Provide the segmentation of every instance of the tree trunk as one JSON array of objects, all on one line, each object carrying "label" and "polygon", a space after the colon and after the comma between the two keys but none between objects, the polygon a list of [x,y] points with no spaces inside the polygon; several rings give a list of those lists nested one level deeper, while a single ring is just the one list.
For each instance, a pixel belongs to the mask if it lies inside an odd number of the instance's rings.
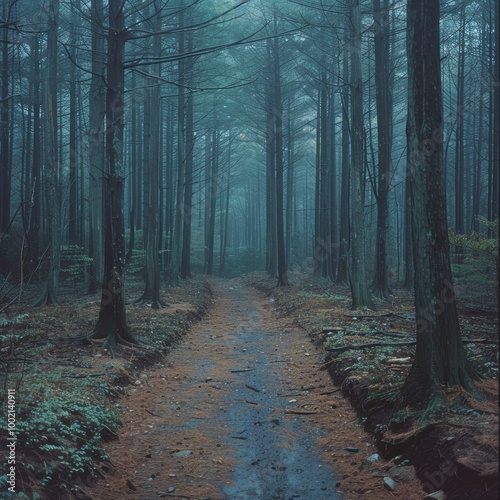
[{"label": "tree trunk", "polygon": [[[349,93],[345,84],[341,94],[342,101],[341,150],[342,157],[341,164],[341,189],[340,212],[340,226],[338,267],[336,283],[340,285],[346,284],[348,280],[347,271],[347,266],[349,243],[349,203],[350,181],[350,165],[349,142]],[[343,57],[343,65],[342,78],[344,82],[349,82],[349,63],[347,50],[344,50]]]},{"label": "tree trunk", "polygon": [[57,304],[58,298],[59,279],[61,255],[61,232],[62,228],[61,211],[61,181],[59,167],[58,129],[57,90],[57,79],[58,57],[57,51],[59,0],[51,0],[49,7],[47,50],[47,65],[46,88],[44,106],[45,130],[45,162],[44,191],[46,207],[47,243],[48,268],[46,282],[42,294],[35,303],[36,306]]},{"label": "tree trunk", "polygon": [[[78,217],[78,177],[77,154],[77,95],[76,66],[72,63],[70,69],[69,95],[69,150],[69,197],[68,202],[69,206],[68,221],[68,238],[70,246],[79,244]],[[72,21],[75,26],[71,41],[72,45],[70,51],[72,59],[76,61],[76,49],[78,33],[76,29],[76,12],[72,10]],[[80,9],[79,0],[73,3],[75,9]]]},{"label": "tree trunk", "polygon": [[275,277],[277,273],[277,269],[276,212],[277,203],[276,198],[276,153],[274,103],[274,77],[272,54],[272,41],[268,39],[266,47],[266,60],[268,71],[266,75],[267,84],[265,88],[266,110],[266,128],[265,132],[266,150],[266,270],[270,277]]},{"label": "tree trunk", "polygon": [[[10,144],[9,140],[10,136],[9,109],[10,105],[9,92],[9,61],[10,63],[9,52],[10,43],[9,40],[9,28],[8,24],[3,28],[2,45],[2,69],[1,73],[2,83],[1,95],[2,99],[1,103],[0,120],[0,233],[6,232],[10,224],[11,182],[11,173]],[[3,19],[8,20],[9,6],[7,2],[3,3]]]},{"label": "tree trunk", "polygon": [[285,221],[286,247],[285,258],[290,269],[292,258],[292,223],[294,215],[293,212],[293,202],[296,196],[294,189],[295,182],[294,177],[294,163],[295,159],[294,142],[294,122],[291,111],[291,98],[288,99],[287,122],[287,133],[288,137],[287,158],[286,199]]},{"label": "tree trunk", "polygon": [[409,83],[408,102],[408,141],[412,212],[412,230],[415,273],[415,303],[417,322],[417,343],[414,363],[402,390],[402,396],[405,403],[434,403],[440,392],[440,386],[450,386],[461,385],[471,392],[473,388],[473,372],[466,358],[463,346],[451,276],[446,208],[443,161],[442,131],[443,127],[440,58],[440,38],[439,31],[440,9],[438,0],[408,0],[407,50]]},{"label": "tree trunk", "polygon": [[[154,77],[145,83],[151,87],[149,98],[150,103],[149,122],[150,129],[149,138],[149,174],[147,178],[149,183],[148,188],[148,214],[146,256],[146,280],[144,292],[140,300],[144,303],[150,303],[153,309],[158,309],[164,304],[160,297],[160,278],[159,233],[160,229],[159,218],[159,164],[160,160],[159,149],[160,119],[160,85],[158,78],[161,73],[161,66],[157,64],[151,69]],[[153,35],[153,57],[157,58],[161,57],[161,40],[160,35]],[[161,11],[155,1],[155,28],[157,32],[161,31]]]},{"label": "tree trunk", "polygon": [[[464,104],[465,62],[465,29],[459,30],[458,53],[457,95],[456,110],[457,108],[455,138],[455,232],[458,234],[464,234],[464,205],[465,201],[464,196],[464,177],[465,173],[464,168],[464,131],[465,123]],[[464,259],[464,248],[459,245],[455,245],[455,264],[462,264]],[[463,6],[461,11],[460,22],[461,27],[465,25],[465,6]]]},{"label": "tree trunk", "polygon": [[228,163],[226,181],[225,206],[224,208],[221,231],[222,236],[221,241],[220,257],[219,270],[219,274],[223,274],[225,267],[226,257],[228,242],[229,211],[230,191],[231,158],[231,147],[232,139],[231,132],[229,136],[228,155]]},{"label": "tree trunk", "polygon": [[103,345],[113,349],[117,343],[128,343],[137,344],[138,342],[129,330],[126,320],[125,305],[125,268],[125,224],[123,211],[124,181],[123,174],[124,83],[124,70],[123,66],[126,36],[123,13],[120,0],[110,0],[109,6],[108,58],[107,67],[106,122],[106,158],[105,198],[104,215],[105,230],[104,253],[104,274],[102,286],[101,306],[98,319],[91,338],[96,339],[106,339]]},{"label": "tree trunk", "polygon": [[352,309],[367,307],[373,307],[369,293],[367,283],[365,265],[365,210],[364,206],[365,200],[364,191],[365,176],[364,161],[364,138],[363,95],[361,60],[361,21],[359,7],[359,0],[351,0],[350,10],[351,21],[353,29],[351,43],[351,100],[352,104],[351,115],[351,205],[350,248],[351,257],[350,262],[350,281],[352,296]]},{"label": "tree trunk", "polygon": [[92,0],[91,4],[92,60],[92,76],[90,85],[89,100],[89,197],[88,205],[89,215],[89,251],[92,261],[90,272],[89,293],[95,293],[104,273],[104,253],[103,228],[104,224],[103,217],[104,210],[103,201],[103,174],[105,162],[104,155],[104,142],[106,101],[106,90],[104,82],[105,69],[104,56],[105,47],[104,40],[104,33],[102,28],[103,0]]},{"label": "tree trunk", "polygon": [[[191,277],[191,240],[192,236],[193,188],[193,172],[195,137],[194,130],[194,97],[192,92],[190,92],[187,99],[186,112],[186,160],[184,192],[183,242],[182,247],[181,269],[180,270],[181,278],[185,279]],[[189,79],[188,86],[192,80],[194,66],[194,60],[190,59],[188,63],[187,74]],[[191,32],[188,38],[188,53],[193,51],[193,37]]]},{"label": "tree trunk", "polygon": [[[279,49],[279,40],[277,36],[274,39],[274,71],[275,99],[274,97],[275,110],[276,174],[276,204],[277,226],[277,256],[278,286],[284,286],[288,285],[286,258],[285,257],[285,241],[283,203],[284,198],[283,155],[283,114],[281,88],[281,79]],[[277,30],[277,19],[275,13],[275,30]]]},{"label": "tree trunk", "polygon": [[389,210],[389,202],[388,204],[391,155],[392,151],[392,90],[390,86],[392,69],[390,60],[389,19],[389,5],[388,0],[384,0],[382,9],[379,0],[373,0],[375,31],[374,41],[375,45],[375,73],[377,117],[378,157],[377,225],[375,272],[372,289],[375,295],[388,300],[391,292],[388,279],[387,260],[387,241]]},{"label": "tree trunk", "polygon": [[42,196],[41,189],[41,167],[40,163],[41,153],[41,133],[40,120],[41,110],[40,87],[41,83],[40,72],[40,60],[39,41],[38,36],[32,36],[33,66],[33,150],[31,180],[31,213],[29,231],[29,249],[30,269],[34,269],[37,265],[40,254],[41,207]]},{"label": "tree trunk", "polygon": [[215,234],[216,209],[217,193],[217,184],[219,160],[218,156],[219,144],[219,132],[217,129],[217,121],[216,110],[214,110],[214,121],[212,135],[211,166],[209,185],[210,186],[209,191],[210,196],[209,200],[209,218],[207,238],[207,251],[206,274],[213,275],[214,248]]},{"label": "tree trunk", "polygon": [[[167,272],[167,286],[174,286],[178,284],[182,257],[181,250],[184,210],[184,199],[185,159],[185,59],[181,57],[178,62],[178,91],[177,100],[178,104],[177,113],[177,180],[175,214],[173,232],[171,253],[169,265]],[[184,10],[179,11],[179,19],[178,23],[179,27],[178,54],[183,57],[185,50],[185,33],[181,30],[184,26]]]},{"label": "tree trunk", "polygon": [[329,149],[329,208],[330,218],[329,233],[330,231],[329,242],[330,254],[328,259],[329,265],[329,276],[332,281],[335,280],[338,262],[337,256],[338,242],[338,231],[337,194],[337,170],[336,147],[335,112],[335,100],[336,94],[332,90],[329,99],[329,131],[328,136],[330,140]]}]

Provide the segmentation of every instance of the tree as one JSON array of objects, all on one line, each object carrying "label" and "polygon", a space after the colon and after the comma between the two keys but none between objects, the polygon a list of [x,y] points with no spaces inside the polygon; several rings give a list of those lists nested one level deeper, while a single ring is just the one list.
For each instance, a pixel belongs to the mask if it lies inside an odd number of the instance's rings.
[{"label": "tree", "polygon": [[44,189],[47,223],[47,249],[48,267],[45,285],[41,295],[34,304],[36,306],[57,304],[58,300],[59,277],[60,271],[62,231],[61,202],[62,193],[58,137],[58,95],[57,90],[58,52],[57,48],[58,38],[59,0],[51,0],[48,7],[47,63],[46,83],[44,101],[45,137],[45,168]]},{"label": "tree", "polygon": [[[157,79],[145,82],[151,86],[149,101],[151,105],[148,118],[150,127],[149,140],[149,154],[148,197],[147,209],[148,213],[148,225],[146,235],[147,240],[146,251],[146,278],[145,289],[140,301],[150,303],[153,309],[157,309],[165,303],[160,298],[159,233],[160,229],[159,184],[159,167],[160,157],[159,153],[160,115],[159,103],[160,99],[160,84],[159,80],[161,67],[158,63],[153,69],[153,75]],[[153,38],[153,57],[157,58],[161,57],[161,40],[160,35],[162,18],[159,3],[154,1],[154,28],[157,34]]]},{"label": "tree", "polygon": [[11,183],[12,167],[10,156],[9,111],[10,107],[9,88],[9,68],[10,60],[9,53],[10,44],[9,35],[11,18],[10,20],[12,7],[11,2],[4,2],[2,12],[3,19],[2,36],[2,52],[1,87],[0,131],[0,226],[0,233],[6,232],[10,224]]},{"label": "tree", "polygon": [[390,56],[390,39],[389,4],[388,0],[383,0],[383,6],[379,0],[373,0],[374,20],[375,68],[377,119],[378,155],[378,180],[376,196],[377,202],[377,233],[376,240],[375,273],[372,290],[377,296],[388,299],[390,294],[387,265],[387,242],[389,215],[389,208],[388,204],[390,167],[392,150],[392,100],[391,77],[392,70]]},{"label": "tree", "polygon": [[184,9],[181,4],[181,9],[178,16],[179,33],[178,36],[178,53],[179,57],[178,64],[177,127],[177,172],[176,201],[173,234],[169,267],[167,271],[167,285],[171,286],[178,284],[182,256],[181,252],[182,234],[184,215],[184,199],[185,161],[185,95],[186,91],[185,86],[185,74],[186,62],[184,58],[185,50],[185,34],[184,30],[185,18]]},{"label": "tree", "polygon": [[440,6],[438,0],[408,0],[407,32],[408,84],[408,113],[407,140],[409,153],[410,171],[413,256],[415,271],[415,303],[417,322],[417,339],[415,359],[402,391],[402,397],[405,403],[435,403],[438,399],[440,387],[459,385],[473,392],[475,375],[466,358],[461,335],[451,275],[444,181],[442,129],[443,125],[440,56]]},{"label": "tree", "polygon": [[[277,235],[277,258],[278,286],[284,286],[288,285],[288,281],[286,273],[287,267],[285,256],[285,241],[283,203],[284,198],[283,159],[283,112],[281,82],[280,61],[280,49],[278,36],[275,36],[273,42],[274,68],[274,133],[276,160],[275,162],[276,174],[276,213],[277,221],[276,225]],[[275,32],[277,32],[277,14],[275,11],[274,18]]]},{"label": "tree", "polygon": [[88,137],[89,145],[89,252],[92,262],[90,273],[89,292],[94,293],[98,289],[97,284],[101,282],[104,271],[103,230],[103,204],[104,148],[105,114],[106,110],[105,103],[106,96],[105,89],[105,36],[103,28],[103,0],[92,0],[91,7],[90,25],[92,34],[92,72],[89,95],[89,132]]},{"label": "tree", "polygon": [[342,55],[342,78],[344,85],[341,95],[342,110],[341,141],[341,185],[340,218],[339,253],[337,276],[336,280],[337,284],[344,284],[348,282],[347,267],[349,243],[349,202],[350,182],[350,163],[349,140],[349,95],[347,85],[346,85],[349,80],[349,61],[347,48],[345,48]]},{"label": "tree", "polygon": [[124,184],[123,169],[124,88],[124,57],[127,34],[124,23],[123,3],[119,0],[109,0],[108,15],[109,24],[107,40],[107,51],[106,132],[106,166],[104,191],[105,195],[104,217],[105,235],[104,275],[99,316],[91,338],[96,339],[105,338],[104,345],[113,349],[117,343],[125,343],[138,344],[137,340],[130,331],[126,322],[124,279],[125,263],[125,229],[123,209]]},{"label": "tree", "polygon": [[219,157],[220,135],[217,114],[217,104],[214,102],[214,113],[213,118],[211,146],[210,155],[210,159],[206,166],[207,170],[206,181],[207,179],[206,191],[207,195],[205,200],[207,212],[205,243],[206,250],[205,257],[205,272],[210,276],[213,272],[214,250],[216,211],[216,206],[218,186]]},{"label": "tree", "polygon": [[361,60],[361,22],[359,0],[350,0],[350,20],[353,30],[350,44],[351,56],[351,100],[352,104],[351,111],[351,219],[350,229],[351,239],[350,250],[351,254],[350,265],[350,281],[352,296],[352,308],[373,307],[367,284],[365,264],[366,260],[365,255],[365,179],[364,156],[363,91]]}]

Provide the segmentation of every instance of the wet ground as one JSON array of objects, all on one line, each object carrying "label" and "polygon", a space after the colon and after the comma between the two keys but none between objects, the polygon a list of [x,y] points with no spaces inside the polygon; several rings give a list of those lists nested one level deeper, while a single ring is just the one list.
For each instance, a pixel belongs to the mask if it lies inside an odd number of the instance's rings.
[{"label": "wet ground", "polygon": [[140,374],[135,386],[120,403],[124,424],[120,437],[107,447],[115,470],[89,492],[96,498],[124,498],[147,499],[162,498],[287,500],[292,499],[317,500],[361,497],[368,493],[371,499],[388,498],[421,498],[416,484],[406,485],[397,496],[385,490],[377,469],[366,458],[377,451],[354,414],[322,368],[320,355],[310,343],[306,333],[275,318],[272,304],[253,290],[236,281],[214,281],[215,304],[208,317],[197,325],[167,357],[165,363]]}]

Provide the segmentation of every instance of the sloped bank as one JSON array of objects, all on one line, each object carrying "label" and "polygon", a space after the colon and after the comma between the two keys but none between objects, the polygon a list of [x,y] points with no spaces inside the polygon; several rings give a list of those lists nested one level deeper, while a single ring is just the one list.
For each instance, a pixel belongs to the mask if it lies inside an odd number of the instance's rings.
[{"label": "sloped bank", "polygon": [[[403,292],[397,299],[398,306],[380,303],[377,312],[364,311],[360,314],[349,310],[350,303],[349,290],[332,286],[328,282],[312,281],[302,278],[299,286],[276,288],[274,281],[255,274],[248,278],[251,284],[267,295],[279,314],[291,318],[296,325],[306,329],[314,343],[324,349],[324,367],[354,407],[367,430],[373,433],[377,439],[380,454],[400,465],[400,473],[413,466],[421,482],[423,490],[433,498],[464,499],[498,499],[498,386],[495,380],[485,380],[481,387],[485,399],[479,403],[461,390],[450,390],[445,394],[450,403],[447,411],[427,417],[424,424],[416,421],[414,412],[409,408],[398,411],[391,405],[389,395],[397,392],[408,373],[413,354],[412,335],[414,314],[411,297]],[[477,367],[481,372],[481,361],[491,358],[489,350],[497,348],[494,344],[470,344]],[[487,332],[482,331],[494,338],[494,328]],[[483,349],[482,355],[478,356],[477,349]]]}]

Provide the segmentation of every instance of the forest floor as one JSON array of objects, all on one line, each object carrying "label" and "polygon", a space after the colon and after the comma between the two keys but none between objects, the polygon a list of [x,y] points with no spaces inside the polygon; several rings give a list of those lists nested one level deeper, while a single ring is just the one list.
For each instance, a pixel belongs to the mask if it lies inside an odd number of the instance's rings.
[{"label": "forest floor", "polygon": [[[210,289],[197,279],[163,297],[172,305],[159,311],[133,305],[128,307],[129,321],[136,334],[154,341],[154,349],[118,348],[113,357],[98,346],[63,346],[57,338],[91,329],[94,318],[88,319],[94,303],[84,296],[77,305],[70,299],[58,308],[44,308],[19,317],[9,328],[21,338],[35,340],[32,350],[22,355],[31,362],[29,371],[13,370],[6,385],[19,387],[19,414],[23,418],[29,393],[49,406],[21,427],[18,483],[41,498],[122,499],[184,498],[203,499],[333,499],[386,498],[421,499],[428,493],[445,490],[448,498],[496,498],[498,490],[498,387],[495,378],[497,345],[485,343],[496,339],[497,316],[484,310],[463,309],[461,318],[466,337],[484,341],[468,345],[469,354],[487,377],[480,388],[484,398],[480,403],[461,391],[451,391],[446,396],[458,404],[421,426],[413,420],[411,410],[394,415],[385,407],[369,408],[370,397],[400,385],[411,362],[412,346],[390,346],[334,351],[337,347],[374,341],[399,342],[404,334],[411,340],[413,315],[410,295],[399,291],[392,304],[375,312],[355,315],[349,310],[348,290],[298,278],[299,285],[276,290],[274,281],[257,274],[243,279],[211,280]],[[79,473],[75,465],[65,454],[83,448],[81,439],[70,442],[77,416],[85,414],[98,428],[97,434],[108,440],[103,454],[96,443],[86,451],[100,467],[84,480],[66,480],[66,493],[60,488],[65,476]],[[101,409],[95,415],[80,401],[87,398],[91,407]],[[59,433],[63,439],[43,440],[50,432]],[[52,373],[49,385],[40,369]],[[62,407],[73,398],[72,405],[65,414]],[[94,430],[88,425],[84,430],[89,435]],[[59,420],[47,424],[59,412]],[[116,419],[105,411],[110,406]],[[36,377],[45,388],[36,387]]]},{"label": "forest floor", "polygon": [[[276,318],[274,308],[261,294],[239,280],[224,281],[212,280],[214,303],[207,318],[198,324],[168,356],[165,365],[153,367],[143,373],[143,384],[129,391],[123,400],[124,424],[119,440],[111,442],[107,450],[115,470],[91,492],[97,498],[124,498],[151,499],[160,497],[225,499],[278,499],[301,498],[311,500],[354,498],[367,494],[374,499],[388,499],[383,477],[390,474],[394,464],[381,458],[369,460],[377,451],[374,440],[364,431],[355,413],[323,368],[320,351],[311,344],[306,332],[290,324],[290,320]],[[396,497],[410,499],[422,498],[419,483],[413,474],[396,487]]]},{"label": "forest floor", "polygon": [[295,286],[276,288],[275,281],[257,274],[246,281],[265,293],[272,304],[278,317],[287,318],[295,325],[308,332],[314,344],[323,350],[323,364],[357,412],[366,429],[376,438],[379,453],[387,459],[408,466],[416,472],[424,492],[441,499],[438,492],[444,492],[447,499],[498,499],[498,312],[495,306],[494,288],[484,282],[463,281],[454,287],[457,296],[460,323],[468,358],[482,378],[477,384],[480,401],[460,388],[452,388],[442,393],[448,404],[431,414],[423,414],[416,408],[397,409],[384,396],[397,393],[409,372],[414,353],[415,317],[412,294],[402,289],[393,289],[390,302],[376,299],[377,310],[350,311],[350,290],[333,285],[327,280],[312,280],[298,274],[291,279]]}]

